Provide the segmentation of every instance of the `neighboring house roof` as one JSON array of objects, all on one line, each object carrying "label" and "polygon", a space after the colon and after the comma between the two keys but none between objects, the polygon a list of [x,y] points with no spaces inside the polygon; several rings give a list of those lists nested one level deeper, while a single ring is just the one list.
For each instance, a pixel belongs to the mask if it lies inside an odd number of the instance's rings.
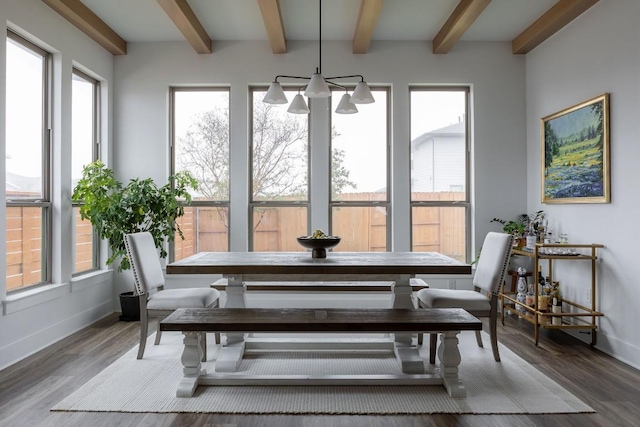
[{"label": "neighboring house roof", "polygon": [[42,190],[42,179],[38,177],[27,177],[8,172],[6,174],[6,195],[9,199],[13,195],[37,194],[41,194]]},{"label": "neighboring house roof", "polygon": [[465,135],[466,127],[465,121],[460,121],[460,122],[443,127],[423,134],[411,141],[412,147],[423,143],[435,137],[461,137]]}]

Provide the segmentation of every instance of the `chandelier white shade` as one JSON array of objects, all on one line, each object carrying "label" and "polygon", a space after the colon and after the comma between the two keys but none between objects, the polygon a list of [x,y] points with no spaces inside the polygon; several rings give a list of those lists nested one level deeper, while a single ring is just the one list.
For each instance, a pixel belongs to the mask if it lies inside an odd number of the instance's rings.
[{"label": "chandelier white shade", "polygon": [[364,81],[360,81],[357,85],[351,97],[351,102],[355,104],[367,104],[375,102],[375,101],[368,85]]},{"label": "chandelier white shade", "polygon": [[274,81],[271,84],[263,100],[265,103],[274,104],[286,104],[288,101],[283,90],[279,82]]},{"label": "chandelier white shade", "polygon": [[[287,111],[296,114],[304,114],[309,113],[309,109],[300,91],[304,89],[304,95],[309,98],[326,98],[331,96],[331,86],[343,89],[348,92],[343,95],[335,113],[344,114],[351,114],[359,112],[354,104],[366,104],[375,102],[370,89],[362,75],[349,75],[328,77],[324,78],[321,72],[322,53],[321,55],[322,39],[321,29],[322,25],[322,1],[318,0],[319,6],[318,64],[316,71],[311,77],[283,75],[277,75],[272,83],[271,83],[265,96],[263,102],[271,104],[284,104],[288,102],[279,80],[280,78],[284,79],[305,80],[309,81],[303,86],[297,87],[298,91]],[[348,95],[349,87],[336,83],[335,80],[348,79],[354,79],[355,77],[360,79],[355,88],[352,95]]]},{"label": "chandelier white shade", "polygon": [[351,102],[352,96],[347,93],[345,93],[342,97],[335,111],[336,113],[341,114],[353,114],[358,112],[356,105]]},{"label": "chandelier white shade", "polygon": [[294,98],[289,107],[287,111],[294,114],[308,114],[310,111],[305,101],[303,96],[301,94],[297,94]]},{"label": "chandelier white shade", "polygon": [[305,92],[305,96],[312,98],[325,98],[330,96],[331,92],[329,87],[323,76],[317,72],[312,75],[312,76],[306,88]]}]

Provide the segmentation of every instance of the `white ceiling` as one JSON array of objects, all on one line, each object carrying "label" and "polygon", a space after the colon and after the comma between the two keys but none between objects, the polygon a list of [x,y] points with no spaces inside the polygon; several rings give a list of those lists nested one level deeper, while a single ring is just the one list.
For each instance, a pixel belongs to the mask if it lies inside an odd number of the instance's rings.
[{"label": "white ceiling", "polygon": [[[155,0],[81,0],[121,37],[128,42],[184,41],[184,37]],[[378,40],[432,40],[461,0],[385,0],[372,39],[372,45]],[[268,40],[266,31],[257,0],[187,0],[190,6],[212,40],[261,40]],[[510,42],[557,2],[557,0],[493,0],[459,40],[464,41],[499,41]],[[288,40],[318,40],[318,0],[279,0],[285,34]],[[361,0],[323,0],[322,5],[322,40],[352,40]]]}]

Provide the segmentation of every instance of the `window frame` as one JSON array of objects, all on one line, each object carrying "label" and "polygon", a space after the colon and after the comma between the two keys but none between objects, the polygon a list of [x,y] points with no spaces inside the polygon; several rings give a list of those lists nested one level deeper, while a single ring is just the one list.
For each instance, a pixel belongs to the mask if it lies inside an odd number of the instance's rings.
[{"label": "window frame", "polygon": [[[248,121],[249,139],[249,149],[248,156],[249,160],[248,203],[247,219],[248,235],[248,251],[254,251],[254,235],[253,212],[257,208],[303,207],[306,209],[307,225],[307,233],[309,233],[309,229],[311,222],[311,212],[312,208],[311,197],[311,165],[312,161],[311,150],[311,143],[312,114],[308,113],[307,128],[307,183],[306,200],[292,201],[291,202],[258,200],[254,200],[253,177],[253,166],[254,140],[253,135],[254,119],[253,108],[255,100],[255,92],[268,91],[268,86],[261,85],[249,86],[248,101],[248,108],[250,112]],[[289,86],[283,85],[283,90],[287,90],[298,89],[298,86]],[[309,109],[312,110],[312,102],[309,102]]]},{"label": "window frame", "polygon": [[[100,160],[100,132],[101,128],[100,113],[100,81],[83,72],[74,66],[72,69],[72,80],[74,74],[84,80],[92,84],[93,88],[93,97],[92,114],[93,118],[92,139],[92,161]],[[72,273],[72,277],[76,277],[85,274],[99,270],[100,266],[100,240],[95,228],[92,224],[93,235],[92,242],[92,267],[88,269],[79,271]],[[72,257],[74,267],[76,262],[76,250],[75,220],[73,230],[74,236]],[[82,206],[83,202],[78,202],[72,201],[72,216],[75,217],[74,210],[76,208]]]},{"label": "window frame", "polygon": [[[382,91],[386,92],[386,113],[385,117],[386,123],[386,201],[353,201],[333,200],[332,196],[333,190],[333,184],[332,180],[333,174],[332,168],[333,140],[332,136],[333,118],[333,114],[336,114],[331,107],[328,120],[329,124],[329,162],[328,166],[329,170],[329,194],[328,215],[330,232],[333,228],[333,209],[340,207],[352,208],[357,207],[370,207],[368,208],[383,207],[386,209],[386,252],[391,251],[392,245],[392,218],[393,212],[391,202],[392,198],[391,194],[392,190],[391,181],[393,171],[391,161],[392,148],[391,145],[392,125],[391,120],[391,97],[392,95],[390,86],[370,86],[371,93]],[[343,88],[337,88],[331,87],[332,96],[342,96]],[[355,85],[345,85],[349,92],[353,92]],[[330,100],[330,107],[332,104],[332,100]]]},{"label": "window frame", "polygon": [[[471,262],[471,255],[472,251],[471,244],[472,226],[471,213],[472,209],[471,198],[471,132],[470,124],[471,120],[471,87],[467,85],[462,86],[448,85],[441,86],[437,85],[429,86],[409,85],[409,129],[411,129],[412,106],[411,101],[411,96],[413,92],[439,92],[452,91],[464,92],[465,98],[465,200],[447,201],[413,201],[412,196],[413,190],[412,186],[413,182],[411,168],[409,175],[409,203],[410,247],[413,251],[413,208],[424,207],[463,207],[465,210],[465,257],[467,262]],[[409,152],[409,164],[413,166],[413,160],[412,151],[410,147]],[[411,130],[409,133],[411,143],[412,139]]]},{"label": "window frame", "polygon": [[5,197],[5,205],[6,209],[14,207],[39,207],[41,211],[41,268],[40,281],[9,290],[7,288],[7,294],[17,293],[51,283],[52,277],[52,246],[53,204],[51,200],[52,191],[51,187],[52,139],[52,71],[53,65],[52,54],[19,34],[7,29],[6,35],[7,39],[21,46],[42,58],[42,129],[42,163],[41,168],[42,180],[41,197],[33,198],[22,198],[16,201]]},{"label": "window frame", "polygon": [[[169,86],[169,147],[170,169],[170,176],[176,173],[176,142],[175,109],[176,105],[175,98],[177,92],[227,92],[229,99],[229,127],[231,128],[231,107],[230,109],[231,95],[231,88],[228,86]],[[230,219],[232,213],[230,199],[230,194],[226,201],[222,200],[198,201],[194,200],[188,205],[183,206],[197,209],[201,207],[226,208]],[[168,262],[174,262],[176,253],[175,246],[175,242],[169,242],[168,249]],[[231,248],[231,234],[229,229],[227,233],[227,248]],[[229,181],[231,185],[231,161],[230,157],[227,161],[229,165]],[[231,140],[229,140],[229,155],[231,150]],[[231,129],[229,130],[229,134],[231,137]],[[198,252],[198,248],[196,248],[196,253]]]}]

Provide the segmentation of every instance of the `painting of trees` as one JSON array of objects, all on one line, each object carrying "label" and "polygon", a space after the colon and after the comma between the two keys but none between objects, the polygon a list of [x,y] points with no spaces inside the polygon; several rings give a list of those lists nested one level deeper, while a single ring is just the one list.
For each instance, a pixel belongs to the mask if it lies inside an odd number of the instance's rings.
[{"label": "painting of trees", "polygon": [[542,119],[543,125],[542,143],[544,156],[543,181],[543,203],[605,203],[609,201],[608,117],[608,93]]}]

